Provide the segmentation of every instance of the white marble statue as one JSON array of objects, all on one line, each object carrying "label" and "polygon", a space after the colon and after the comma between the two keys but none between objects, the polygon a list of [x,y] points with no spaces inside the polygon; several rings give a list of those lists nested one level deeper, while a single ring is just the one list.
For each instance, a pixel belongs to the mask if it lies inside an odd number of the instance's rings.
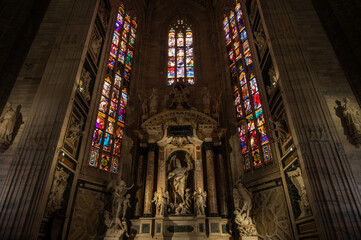
[{"label": "white marble statue", "polygon": [[125,217],[125,212],[129,205],[129,207],[131,206],[127,203],[129,203],[130,195],[125,196],[126,192],[134,186],[134,185],[127,187],[125,182],[123,180],[119,179],[118,181],[114,180],[109,183],[107,187],[107,191],[111,190],[112,192],[112,206],[113,218],[120,217],[121,215],[124,219]]},{"label": "white marble statue", "polygon": [[194,192],[194,196],[195,210],[197,215],[199,215],[204,216],[205,214],[206,201],[207,195],[206,191],[202,191],[201,188],[198,188],[198,190]]},{"label": "white marble statue", "polygon": [[140,96],[142,95],[138,95],[139,99],[142,104],[141,106],[142,110],[142,119],[144,122],[147,118],[148,120],[149,114],[149,106],[148,108],[149,103],[149,99],[145,98],[144,99]]},{"label": "white marble statue", "polygon": [[78,86],[80,94],[81,94],[86,101],[89,101],[90,99],[90,95],[89,88],[91,80],[90,72],[83,68],[81,74],[79,82],[79,86]]},{"label": "white marble statue", "polygon": [[176,155],[173,156],[170,160],[169,164],[170,166],[174,166],[174,169],[170,172],[169,172],[167,177],[171,184],[173,190],[172,195],[173,193],[174,204],[177,204],[185,202],[184,194],[186,189],[187,183],[188,172],[192,169],[193,169],[193,165],[190,158],[189,154],[186,154],[185,159],[187,165],[186,167],[182,167],[180,159],[176,157]]},{"label": "white marble statue", "polygon": [[122,239],[125,234],[129,237],[127,230],[127,225],[125,221],[122,222],[119,218],[111,218],[109,212],[110,211],[105,211],[104,214],[104,222],[107,228],[107,230],[105,234],[105,238],[103,239]]},{"label": "white marble statue", "polygon": [[158,90],[155,88],[153,88],[152,93],[149,99],[150,99],[149,107],[150,111],[150,115],[153,115],[157,113],[158,105],[158,101],[159,97],[158,94]]},{"label": "white marble statue", "polygon": [[95,32],[93,33],[94,35],[91,43],[91,47],[93,50],[95,57],[97,57],[100,51],[101,46],[102,44],[103,38],[101,36],[97,36]]},{"label": "white marble statue", "polygon": [[340,106],[341,108],[342,117],[344,118],[346,125],[348,131],[351,137],[355,142],[360,144],[361,142],[361,116],[359,112],[351,106],[350,101],[350,99],[346,97],[347,98],[343,98],[344,104]]},{"label": "white marble statue", "polygon": [[236,225],[241,237],[252,236],[256,236],[258,235],[257,232],[254,222],[251,217],[247,216],[247,213],[238,209],[237,208],[234,212],[235,216],[235,221]]},{"label": "white marble statue", "polygon": [[236,183],[236,186],[233,191],[233,195],[235,206],[236,209],[240,209],[241,212],[246,212],[246,216],[249,217],[252,209],[252,197],[251,192],[248,191],[244,186],[240,178]]},{"label": "white marble statue", "polygon": [[310,215],[310,206],[306,190],[304,182],[302,176],[300,167],[295,168],[297,169],[287,172],[287,175],[290,179],[296,188],[300,197],[299,204],[299,205],[301,212],[297,219],[303,218],[304,217]]},{"label": "white marble statue", "polygon": [[5,106],[5,108],[3,114],[0,118],[0,143],[6,144],[10,144],[13,139],[14,128],[16,123],[16,112],[12,109],[12,105],[9,101]]},{"label": "white marble statue", "polygon": [[161,190],[154,193],[154,197],[152,202],[155,202],[156,208],[156,215],[159,215],[164,216],[165,212],[165,209],[168,203],[169,198],[169,194],[168,191],[163,191],[163,188],[161,188]]},{"label": "white marble statue", "polygon": [[54,173],[54,177],[52,186],[50,192],[47,204],[46,215],[50,216],[58,210],[59,210],[63,207],[61,205],[63,201],[63,196],[67,186],[69,175],[62,167],[58,166],[57,167]]}]

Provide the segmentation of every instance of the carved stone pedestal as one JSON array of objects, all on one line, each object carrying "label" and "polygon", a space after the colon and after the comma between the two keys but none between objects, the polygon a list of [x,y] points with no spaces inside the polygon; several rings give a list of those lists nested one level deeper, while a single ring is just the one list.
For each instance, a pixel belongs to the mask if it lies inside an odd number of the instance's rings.
[{"label": "carved stone pedestal", "polygon": [[134,239],[136,239],[147,240],[152,239],[152,231],[153,225],[152,227],[153,222],[153,218],[149,217],[150,218],[144,217],[137,219],[131,219],[131,235],[133,236],[135,235]]},{"label": "carved stone pedestal", "polygon": [[260,239],[256,236],[244,236],[240,237],[240,240],[256,240]]},{"label": "carved stone pedestal", "polygon": [[220,217],[208,217],[209,231],[209,240],[214,240],[225,239],[229,240],[231,236],[229,233],[227,228],[228,220]]}]

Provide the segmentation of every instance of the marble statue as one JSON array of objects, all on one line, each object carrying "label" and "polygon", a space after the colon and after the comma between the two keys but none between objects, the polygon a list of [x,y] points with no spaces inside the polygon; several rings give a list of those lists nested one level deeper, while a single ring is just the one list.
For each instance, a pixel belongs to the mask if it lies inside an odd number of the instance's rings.
[{"label": "marble statue", "polygon": [[204,113],[209,114],[210,114],[210,94],[207,87],[204,87],[202,91],[202,99],[204,111]]},{"label": "marble statue", "polygon": [[142,112],[142,119],[144,122],[147,118],[148,120],[149,114],[149,106],[148,108],[149,103],[149,99],[146,98],[142,99],[141,95],[138,95],[139,99],[142,104],[141,106]]},{"label": "marble statue", "polygon": [[119,179],[118,181],[114,180],[109,183],[107,187],[107,191],[111,190],[112,192],[112,204],[113,218],[120,217],[121,215],[124,219],[125,217],[125,212],[129,205],[129,207],[131,206],[127,203],[129,203],[130,195],[125,196],[126,192],[134,186],[134,185],[127,187],[125,182],[123,180]]},{"label": "marble statue", "polygon": [[269,120],[271,124],[271,130],[275,131],[278,135],[277,137],[277,141],[282,144],[283,143],[290,137],[287,126],[283,117],[277,120],[275,119],[277,118],[273,117],[270,119]]},{"label": "marble statue", "polygon": [[96,36],[96,32],[92,33],[94,34],[91,44],[91,49],[92,47],[95,56],[97,57],[100,51],[101,46],[102,44],[103,38],[100,36]]},{"label": "marble statue", "polygon": [[161,188],[161,190],[154,193],[154,197],[152,202],[155,202],[156,208],[156,215],[159,215],[164,216],[165,212],[165,209],[168,203],[169,199],[169,195],[168,191],[163,191],[163,188]]},{"label": "marble statue", "polygon": [[61,205],[63,201],[63,196],[66,189],[68,183],[69,173],[66,172],[62,167],[58,166],[57,167],[54,173],[54,177],[52,186],[50,192],[47,204],[46,212],[46,216],[50,216],[56,212],[56,211],[61,209],[62,207]]},{"label": "marble statue", "polygon": [[198,188],[198,191],[195,191],[194,194],[195,210],[197,215],[201,215],[204,216],[205,214],[206,201],[207,195],[206,191],[202,191],[201,188]]},{"label": "marble statue", "polygon": [[310,206],[305,186],[302,176],[300,167],[295,168],[297,169],[287,172],[287,176],[289,177],[293,184],[296,188],[300,197],[300,200],[298,201],[301,212],[297,219],[303,218],[304,217],[310,215]]},{"label": "marble statue", "polygon": [[214,93],[215,99],[214,110],[213,117],[219,121],[219,116],[221,109],[221,104],[222,94],[222,90],[217,97],[216,93],[215,95]]},{"label": "marble statue", "polygon": [[262,50],[266,42],[265,34],[264,34],[263,30],[259,30],[261,31],[255,31],[254,33],[255,39],[255,43],[258,47],[259,50]]},{"label": "marble statue", "polygon": [[170,93],[170,97],[171,103],[170,108],[172,109],[177,108],[175,109],[180,109],[184,108],[189,109],[191,108],[188,103],[190,95],[189,90],[185,85],[180,83],[176,83],[173,87]]},{"label": "marble statue", "polygon": [[236,183],[236,188],[234,188],[233,193],[233,195],[235,203],[235,207],[236,209],[239,208],[241,212],[246,212],[246,215],[248,218],[252,209],[252,196],[250,192],[245,188],[240,178]]},{"label": "marble statue", "polygon": [[90,97],[89,88],[91,80],[90,72],[83,68],[81,74],[78,88],[80,93],[85,100],[88,101],[90,100]]},{"label": "marble statue", "polygon": [[127,231],[127,227],[126,222],[122,222],[118,217],[116,218],[115,219],[110,217],[110,215],[109,211],[104,211],[104,222],[107,228],[107,230],[105,234],[105,238],[103,239],[122,239],[125,234],[129,237],[129,235]]},{"label": "marble statue", "polygon": [[77,122],[79,121],[74,121],[69,128],[67,137],[66,138],[68,141],[74,144],[76,143],[79,138],[83,133],[82,129],[83,125],[83,121]]},{"label": "marble statue", "polygon": [[185,193],[187,182],[188,173],[192,168],[193,170],[193,165],[189,156],[189,154],[186,154],[185,158],[187,165],[186,167],[182,167],[179,157],[178,159],[175,154],[170,160],[169,166],[170,165],[175,165],[175,168],[170,172],[169,172],[167,177],[171,184],[173,191],[173,198],[175,202],[174,204],[181,203],[185,201],[184,195]]},{"label": "marble statue", "polygon": [[149,99],[150,99],[149,106],[150,111],[150,115],[153,115],[157,113],[158,105],[158,98],[159,98],[157,89],[155,88],[153,88],[152,93]]},{"label": "marble statue", "polygon": [[268,72],[269,78],[270,78],[271,86],[267,86],[266,89],[268,94],[271,95],[272,92],[277,88],[278,84],[278,79],[275,71],[274,66],[271,66]]},{"label": "marble statue", "polygon": [[348,98],[343,98],[344,104],[340,106],[341,113],[343,118],[345,121],[347,129],[351,137],[356,143],[361,144],[361,116],[359,112],[350,105],[350,99]]},{"label": "marble statue", "polygon": [[0,117],[0,144],[10,144],[13,139],[14,128],[16,123],[16,112],[12,109],[12,105],[9,101],[5,106],[4,113],[3,111],[3,116]]},{"label": "marble statue", "polygon": [[241,237],[252,236],[256,236],[258,235],[257,232],[254,222],[251,217],[247,216],[247,213],[239,209],[237,209],[234,211],[235,217],[235,221],[236,225]]}]

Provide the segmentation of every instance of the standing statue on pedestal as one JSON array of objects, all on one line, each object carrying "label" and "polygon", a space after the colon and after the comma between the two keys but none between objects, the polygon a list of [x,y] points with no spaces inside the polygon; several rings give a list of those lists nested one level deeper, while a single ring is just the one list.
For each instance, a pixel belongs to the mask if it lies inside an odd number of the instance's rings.
[{"label": "standing statue on pedestal", "polygon": [[164,216],[165,212],[165,209],[168,203],[169,195],[168,191],[163,191],[163,188],[161,188],[161,191],[158,191],[154,193],[154,197],[152,202],[155,202],[156,208],[156,215]]},{"label": "standing statue on pedestal", "polygon": [[128,237],[127,224],[125,220],[127,208],[132,206],[130,206],[130,194],[125,193],[134,186],[127,187],[125,182],[119,178],[118,180],[114,180],[109,183],[106,189],[108,191],[112,191],[112,219],[109,215],[109,212],[105,211],[105,224],[107,225],[108,229],[106,234],[105,239],[120,239],[125,233]]},{"label": "standing statue on pedestal", "polygon": [[249,236],[257,236],[257,231],[253,220],[250,216],[250,215],[252,208],[252,196],[250,192],[245,188],[240,178],[236,183],[236,187],[233,190],[233,195],[235,207],[236,210],[234,211],[235,217],[235,222],[237,226],[239,232],[242,237]]},{"label": "standing statue on pedestal", "polygon": [[168,167],[168,172],[172,168],[174,169],[169,172],[167,177],[169,182],[172,189],[172,196],[174,202],[170,204],[171,210],[177,214],[183,214],[191,212],[189,207],[188,207],[190,199],[190,194],[185,194],[190,190],[186,191],[186,190],[189,171],[193,169],[193,165],[191,161],[190,155],[187,153],[185,156],[186,167],[183,167],[179,158],[175,155],[171,158]]},{"label": "standing statue on pedestal", "polygon": [[278,143],[283,144],[290,136],[285,119],[282,117],[278,119],[277,119],[274,117],[273,117],[269,120],[271,124],[271,130],[277,133],[277,142],[280,142]]},{"label": "standing statue on pedestal", "polygon": [[207,87],[204,87],[202,93],[202,99],[204,111],[203,111],[204,113],[209,115],[210,113],[210,95],[209,91]]},{"label": "standing statue on pedestal", "polygon": [[296,218],[298,219],[302,218],[306,216],[310,215],[310,206],[304,182],[302,176],[300,167],[295,168],[297,169],[287,172],[287,175],[290,179],[296,188],[300,197],[300,200],[298,201],[299,207],[301,211],[300,215]]},{"label": "standing statue on pedestal", "polygon": [[152,93],[149,99],[150,99],[149,107],[150,111],[150,115],[152,116],[157,113],[158,105],[158,101],[159,95],[158,97],[157,89],[155,88],[153,88]]},{"label": "standing statue on pedestal", "polygon": [[206,203],[207,193],[206,191],[202,191],[201,188],[198,188],[198,191],[195,191],[194,194],[195,208],[197,216],[198,215],[204,216],[205,215],[205,211]]},{"label": "standing statue on pedestal", "polygon": [[142,104],[141,103],[142,113],[142,121],[146,121],[144,120],[148,119],[149,115],[149,107],[148,109],[149,100],[146,98],[143,99],[140,94],[139,96],[138,94],[138,97],[139,99]]}]

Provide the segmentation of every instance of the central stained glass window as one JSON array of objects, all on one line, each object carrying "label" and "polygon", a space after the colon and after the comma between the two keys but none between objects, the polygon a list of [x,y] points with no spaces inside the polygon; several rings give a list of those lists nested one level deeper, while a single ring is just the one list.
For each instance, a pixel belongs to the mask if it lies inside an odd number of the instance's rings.
[{"label": "central stained glass window", "polygon": [[191,85],[195,84],[194,64],[193,45],[193,33],[190,25],[186,21],[185,19],[178,19],[176,23],[170,26],[168,34],[168,63],[167,84],[172,85],[178,82],[185,83]]}]

